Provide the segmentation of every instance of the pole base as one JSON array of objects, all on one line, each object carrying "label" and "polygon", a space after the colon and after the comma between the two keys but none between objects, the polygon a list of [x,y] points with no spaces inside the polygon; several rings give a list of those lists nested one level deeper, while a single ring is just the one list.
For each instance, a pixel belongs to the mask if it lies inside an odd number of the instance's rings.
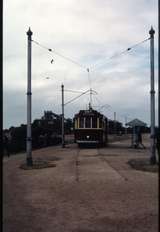
[{"label": "pole base", "polygon": [[62,144],[62,148],[65,148],[65,144]]},{"label": "pole base", "polygon": [[150,163],[151,165],[155,165],[156,163],[156,158],[157,157],[154,156],[150,157]]},{"label": "pole base", "polygon": [[27,158],[26,162],[27,160],[27,166],[32,166],[33,164],[32,158],[30,157],[28,158]]}]

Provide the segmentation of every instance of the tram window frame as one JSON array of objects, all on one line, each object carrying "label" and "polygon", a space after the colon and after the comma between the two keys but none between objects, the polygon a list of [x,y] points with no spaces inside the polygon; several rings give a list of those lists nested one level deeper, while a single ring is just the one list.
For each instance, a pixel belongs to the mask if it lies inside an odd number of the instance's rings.
[{"label": "tram window frame", "polygon": [[97,128],[97,117],[92,117],[92,128]]},{"label": "tram window frame", "polygon": [[103,122],[101,121],[103,121],[101,117],[99,117],[99,128],[103,128]]},{"label": "tram window frame", "polygon": [[78,119],[75,119],[74,122],[74,126],[76,130],[78,127]]},{"label": "tram window frame", "polygon": [[85,117],[85,128],[91,128],[91,117]]},{"label": "tram window frame", "polygon": [[79,128],[84,128],[84,117],[80,117],[79,120]]}]

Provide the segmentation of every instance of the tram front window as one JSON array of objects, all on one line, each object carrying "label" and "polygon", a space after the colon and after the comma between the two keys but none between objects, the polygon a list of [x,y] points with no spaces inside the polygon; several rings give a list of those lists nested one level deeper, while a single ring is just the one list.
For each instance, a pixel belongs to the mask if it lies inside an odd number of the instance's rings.
[{"label": "tram front window", "polygon": [[84,118],[81,117],[80,119],[80,123],[79,128],[84,128]]},{"label": "tram front window", "polygon": [[93,117],[92,120],[92,128],[97,128],[97,118]]},{"label": "tram front window", "polygon": [[90,117],[86,117],[85,122],[85,128],[91,128],[91,122]]}]

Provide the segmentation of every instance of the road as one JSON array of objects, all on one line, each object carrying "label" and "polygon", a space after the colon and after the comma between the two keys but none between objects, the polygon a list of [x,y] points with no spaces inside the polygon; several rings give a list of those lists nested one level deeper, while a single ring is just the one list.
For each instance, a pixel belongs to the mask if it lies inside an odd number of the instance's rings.
[{"label": "road", "polygon": [[[133,232],[154,232],[158,231],[158,174],[134,170],[127,163],[128,159],[135,158],[149,157],[148,137],[144,142],[147,148],[144,150],[129,148],[130,140],[123,140],[112,143],[106,148],[79,149],[75,144],[67,145],[65,149],[59,146],[44,148],[33,152],[34,159],[43,159],[53,161],[57,167],[35,170],[23,170],[18,167],[25,161],[25,154],[21,154],[4,159],[3,172],[3,228],[4,232],[34,232],[38,231],[45,232]],[[59,158],[55,162],[55,158]]]}]

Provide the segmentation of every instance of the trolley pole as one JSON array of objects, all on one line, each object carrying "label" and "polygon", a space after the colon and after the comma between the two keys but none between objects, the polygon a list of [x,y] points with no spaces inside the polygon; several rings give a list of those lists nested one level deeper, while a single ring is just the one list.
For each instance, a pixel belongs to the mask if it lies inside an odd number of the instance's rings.
[{"label": "trolley pole", "polygon": [[28,77],[27,84],[27,138],[26,140],[27,156],[26,158],[27,166],[32,166],[32,142],[31,125],[31,94],[32,96],[31,87],[31,49],[32,41],[31,43],[32,34],[33,34],[29,27],[28,33],[27,31],[28,41],[28,53],[27,70],[28,68],[27,75],[27,79]]},{"label": "trolley pole", "polygon": [[62,83],[61,87],[62,91],[62,148],[66,147],[65,146],[65,141],[64,128],[64,86]]},{"label": "trolley pole", "polygon": [[90,87],[90,102],[89,111],[92,107],[92,89]]},{"label": "trolley pole", "polygon": [[156,164],[156,154],[155,137],[155,98],[154,81],[154,36],[155,32],[152,26],[149,32],[150,36],[150,66],[151,84],[150,98],[151,104],[151,137],[151,150],[150,163],[152,164]]}]

